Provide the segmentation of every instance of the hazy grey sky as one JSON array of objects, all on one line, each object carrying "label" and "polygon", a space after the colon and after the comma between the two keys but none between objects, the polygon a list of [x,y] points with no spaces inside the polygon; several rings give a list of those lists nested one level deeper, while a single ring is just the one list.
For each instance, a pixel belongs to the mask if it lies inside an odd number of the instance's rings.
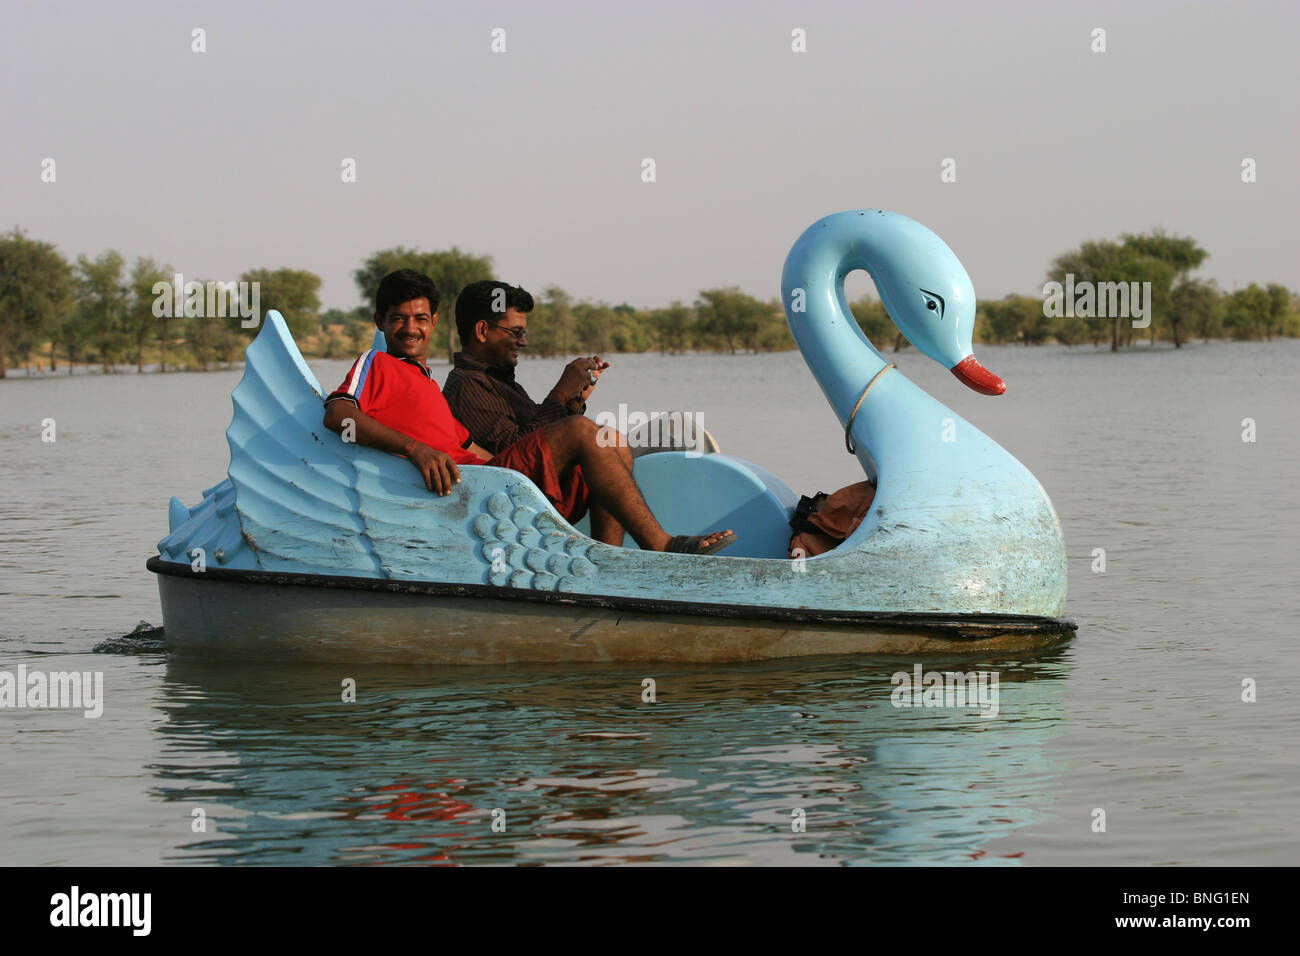
[{"label": "hazy grey sky", "polygon": [[[1299,287],[1300,68],[1296,54],[1300,3],[911,3],[251,3],[221,2],[26,4],[6,7],[1,50],[0,230],[18,225],[71,256],[105,250],[157,257],[193,278],[233,279],[246,268],[288,266],[319,273],[324,306],[354,307],[360,301],[350,273],[370,251],[399,244],[492,254],[501,277],[535,289],[555,282],[579,297],[657,306],[723,284],[775,298],[784,257],[799,232],[821,215],[852,207],[884,207],[922,221],[944,238],[964,263],[981,298],[1039,291],[1050,258],[1082,241],[1159,227],[1195,237],[1211,254],[1201,272],[1231,289],[1255,280]],[[357,160],[357,182],[340,181],[344,157]],[[191,53],[191,30],[205,29],[207,52]],[[1257,161],[1257,183],[1240,181],[1245,157]],[[44,158],[56,160],[57,182],[40,182]],[[940,182],[941,162],[955,159],[957,182]],[[492,53],[492,29],[505,29],[506,53]],[[791,52],[793,29],[806,30],[806,53]],[[1091,52],[1095,27],[1106,29],[1106,53]],[[655,159],[657,182],[640,179],[645,157]]]}]

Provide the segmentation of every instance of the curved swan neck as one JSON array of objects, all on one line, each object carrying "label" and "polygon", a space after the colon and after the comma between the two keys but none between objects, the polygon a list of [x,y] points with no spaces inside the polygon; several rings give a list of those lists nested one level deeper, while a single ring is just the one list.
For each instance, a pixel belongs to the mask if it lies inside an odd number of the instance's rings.
[{"label": "curved swan neck", "polygon": [[865,269],[880,286],[878,277],[891,267],[891,239],[893,214],[864,211],[835,214],[815,223],[798,240],[788,256],[782,278],[783,303],[794,340],[841,421],[845,421],[865,385],[888,363],[862,332],[849,307],[844,292],[844,278],[856,269]]}]

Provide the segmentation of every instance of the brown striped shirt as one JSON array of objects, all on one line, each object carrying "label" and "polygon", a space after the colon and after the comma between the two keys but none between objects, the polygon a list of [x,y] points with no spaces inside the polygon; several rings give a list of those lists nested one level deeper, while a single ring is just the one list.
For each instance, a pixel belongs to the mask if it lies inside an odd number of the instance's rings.
[{"label": "brown striped shirt", "polygon": [[474,442],[494,455],[532,431],[569,416],[565,407],[549,396],[541,403],[534,402],[523,387],[515,381],[514,369],[499,369],[488,365],[463,352],[456,352],[453,358],[454,364],[443,386],[443,393],[454,415],[469,431]]}]

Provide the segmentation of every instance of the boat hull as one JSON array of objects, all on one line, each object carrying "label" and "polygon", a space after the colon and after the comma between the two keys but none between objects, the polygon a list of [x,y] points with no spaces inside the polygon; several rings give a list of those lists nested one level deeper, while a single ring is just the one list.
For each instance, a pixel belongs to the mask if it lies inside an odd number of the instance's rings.
[{"label": "boat hull", "polygon": [[1068,620],[1017,615],[937,615],[861,612],[839,612],[537,593],[502,598],[500,588],[321,575],[192,568],[155,557],[147,565],[158,577],[167,643],[172,652],[229,658],[295,661],[476,665],[524,662],[734,662],[823,655],[980,654],[1031,651],[1070,639],[1076,626]]}]

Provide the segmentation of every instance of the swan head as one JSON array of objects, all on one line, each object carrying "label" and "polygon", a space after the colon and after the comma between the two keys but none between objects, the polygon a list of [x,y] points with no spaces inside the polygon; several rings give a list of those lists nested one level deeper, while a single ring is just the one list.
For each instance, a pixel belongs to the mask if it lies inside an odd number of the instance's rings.
[{"label": "swan head", "polygon": [[973,356],[972,343],[976,299],[969,276],[951,249],[933,232],[919,223],[896,214],[881,213],[895,220],[889,243],[889,266],[872,271],[883,304],[900,331],[919,351],[948,368],[967,386],[984,394],[997,395],[1005,393],[1005,382],[981,365]]}]

